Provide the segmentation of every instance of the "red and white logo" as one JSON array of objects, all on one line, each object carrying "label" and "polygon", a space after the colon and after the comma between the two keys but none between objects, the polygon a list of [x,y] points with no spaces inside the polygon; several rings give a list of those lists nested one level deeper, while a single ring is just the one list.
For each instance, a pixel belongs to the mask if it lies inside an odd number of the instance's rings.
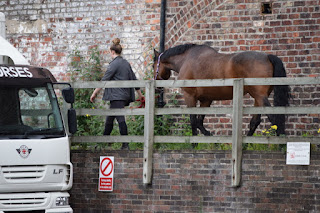
[{"label": "red and white logo", "polygon": [[32,150],[33,149],[29,149],[26,145],[21,145],[19,149],[16,149],[18,153],[19,153],[22,158],[27,158],[31,152]]}]

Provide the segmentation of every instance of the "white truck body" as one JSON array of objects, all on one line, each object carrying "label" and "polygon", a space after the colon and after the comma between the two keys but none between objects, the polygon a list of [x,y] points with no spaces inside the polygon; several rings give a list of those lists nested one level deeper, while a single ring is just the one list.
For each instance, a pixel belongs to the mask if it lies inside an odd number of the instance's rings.
[{"label": "white truck body", "polygon": [[[62,118],[53,86],[55,80],[51,73],[46,69],[24,65],[0,65],[0,213],[15,212],[73,213],[72,209],[69,204],[68,199],[70,196],[67,191],[72,188],[73,168],[70,159],[70,142],[65,123]],[[14,48],[0,36],[0,55],[5,55],[8,49]],[[18,54],[15,50],[11,50],[9,56],[13,62],[24,63],[23,56]]]}]

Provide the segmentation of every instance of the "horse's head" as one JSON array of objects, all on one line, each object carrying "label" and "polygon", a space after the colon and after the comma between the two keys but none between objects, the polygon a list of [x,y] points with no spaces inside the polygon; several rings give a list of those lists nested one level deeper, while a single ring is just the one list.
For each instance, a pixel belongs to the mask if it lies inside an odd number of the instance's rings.
[{"label": "horse's head", "polygon": [[158,51],[154,50],[154,79],[157,80],[166,80],[170,78],[171,73],[171,69],[166,66],[166,63],[162,62],[161,61],[161,57],[163,53],[159,53]]}]

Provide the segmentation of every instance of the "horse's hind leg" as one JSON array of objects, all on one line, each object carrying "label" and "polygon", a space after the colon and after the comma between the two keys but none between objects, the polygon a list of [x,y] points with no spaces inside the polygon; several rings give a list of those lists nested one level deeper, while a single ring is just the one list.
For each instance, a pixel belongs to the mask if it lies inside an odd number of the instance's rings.
[{"label": "horse's hind leg", "polygon": [[[267,116],[269,120],[272,124],[273,126],[275,123],[275,116],[272,114],[267,114]],[[265,97],[263,100],[263,106],[265,106],[270,107],[271,105],[269,101],[268,102],[268,98]]]},{"label": "horse's hind leg", "polygon": [[251,121],[250,120],[249,133],[248,131],[247,136],[252,136],[254,133],[256,129],[261,122],[261,114],[255,114],[254,116],[253,114]]},{"label": "horse's hind leg", "polygon": [[[247,135],[248,136],[252,136],[254,133],[256,129],[261,122],[261,114],[257,114],[253,115],[251,120],[250,122],[249,131]],[[269,101],[267,97],[266,97],[259,99],[255,99],[255,103],[254,106],[271,106]],[[269,120],[273,125],[274,123],[274,116],[269,114],[267,116]]]},{"label": "horse's hind leg", "polygon": [[[277,132],[276,130],[277,136],[282,135],[286,134],[285,133],[285,125],[284,127],[285,120],[285,116],[283,115],[272,114],[268,114],[267,116],[272,125],[277,125]],[[268,100],[267,98],[265,99],[264,100],[264,106],[271,106],[271,105]]]}]

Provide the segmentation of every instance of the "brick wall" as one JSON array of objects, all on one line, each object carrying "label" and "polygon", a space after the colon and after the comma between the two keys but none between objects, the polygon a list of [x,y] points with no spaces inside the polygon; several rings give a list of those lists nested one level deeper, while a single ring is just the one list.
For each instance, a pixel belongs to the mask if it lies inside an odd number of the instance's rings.
[{"label": "brick wall", "polygon": [[[44,66],[52,70],[58,79],[67,80],[65,73],[68,68],[69,56],[73,50],[79,49],[84,56],[92,46],[98,45],[103,56],[105,67],[110,60],[108,49],[111,40],[115,37],[120,37],[124,46],[124,57],[130,61],[134,70],[140,79],[151,70],[153,47],[159,47],[160,13],[160,6],[161,0],[112,0],[103,1],[97,0],[36,0],[32,1],[18,0],[0,1],[0,12],[5,12],[7,27],[7,38],[13,44],[25,55],[32,65]],[[189,42],[210,45],[222,53],[229,53],[248,50],[261,51],[278,55],[284,62],[289,77],[318,77],[320,72],[320,0],[195,0],[167,0],[166,35],[166,48]],[[312,135],[316,135],[319,128],[319,115],[290,115],[288,118],[287,133],[291,135],[302,135],[308,132]],[[320,88],[317,84],[310,86],[292,86],[292,97],[291,104],[297,106],[320,105]],[[231,119],[230,115],[209,116],[205,121],[205,125],[216,135],[231,134],[230,122],[223,122]],[[261,14],[261,3],[270,3],[272,10],[272,14]],[[166,89],[166,98],[169,103],[173,91],[181,92],[176,89]],[[258,129],[258,133],[270,125],[263,116],[263,122]],[[212,104],[218,106],[229,106],[230,101],[217,101]],[[252,105],[252,99],[246,96],[245,105]],[[250,118],[248,114],[243,121],[246,128]]]},{"label": "brick wall", "polygon": [[[267,153],[246,151],[243,156],[242,177],[241,186],[237,188],[230,188],[231,168],[230,162],[231,156],[230,151],[167,151],[154,153],[153,181],[151,186],[145,188],[142,183],[142,169],[143,151],[72,151],[72,160],[74,167],[74,183],[71,192],[71,205],[75,212],[97,213],[116,212],[219,212],[320,212],[320,180],[319,176],[320,152],[311,152],[311,162],[309,166],[298,166],[286,165],[284,153],[276,152]],[[114,192],[98,192],[99,162],[100,156],[115,156],[114,187]]]},{"label": "brick wall", "polygon": [[[311,0],[299,1],[294,0],[290,1],[267,1],[245,0],[224,0],[204,1],[169,1],[168,14],[167,34],[166,38],[168,47],[191,41],[200,44],[205,43],[213,47],[222,53],[230,53],[242,51],[261,51],[277,55],[284,61],[288,77],[318,77],[320,73],[320,24],[320,11],[319,9],[320,1]],[[319,128],[319,115],[290,115],[287,117],[288,123],[286,127],[288,135],[302,135],[308,133],[311,135],[316,135]],[[300,85],[291,87],[292,95],[291,105],[296,106],[306,106],[311,105],[315,106],[319,104],[319,93],[320,89],[318,85],[303,86]],[[231,115],[217,115],[208,117],[205,121],[205,126],[210,129],[214,135],[222,135],[231,134],[230,122],[224,122],[231,119]],[[261,2],[271,2],[272,10],[272,14],[261,14]],[[269,128],[270,124],[265,116],[263,116],[263,121],[256,132],[261,133],[261,130]],[[230,106],[230,101],[216,101],[211,105],[218,106]],[[247,114],[243,120],[244,124],[244,129],[248,130],[248,124],[250,118]],[[245,105],[253,106],[253,100],[246,96]],[[171,94],[176,89],[166,89],[168,100]]]}]

